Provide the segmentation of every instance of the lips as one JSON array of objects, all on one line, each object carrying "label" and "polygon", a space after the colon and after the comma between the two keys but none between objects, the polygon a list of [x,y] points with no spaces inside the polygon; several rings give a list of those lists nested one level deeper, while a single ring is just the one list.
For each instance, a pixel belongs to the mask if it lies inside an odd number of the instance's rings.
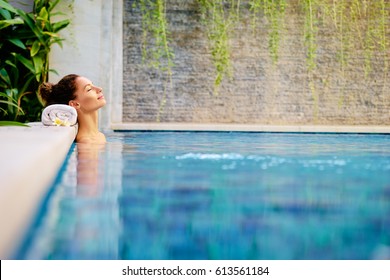
[{"label": "lips", "polygon": [[104,95],[102,95],[98,97],[98,100],[104,99]]}]

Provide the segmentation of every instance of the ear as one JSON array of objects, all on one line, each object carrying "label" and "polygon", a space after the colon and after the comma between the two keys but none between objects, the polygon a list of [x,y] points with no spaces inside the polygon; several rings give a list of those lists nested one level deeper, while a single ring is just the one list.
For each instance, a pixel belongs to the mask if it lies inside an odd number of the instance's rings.
[{"label": "ear", "polygon": [[79,109],[80,107],[80,103],[76,102],[75,100],[71,100],[71,102],[70,100],[68,104],[70,104],[68,105],[74,107],[75,109]]}]

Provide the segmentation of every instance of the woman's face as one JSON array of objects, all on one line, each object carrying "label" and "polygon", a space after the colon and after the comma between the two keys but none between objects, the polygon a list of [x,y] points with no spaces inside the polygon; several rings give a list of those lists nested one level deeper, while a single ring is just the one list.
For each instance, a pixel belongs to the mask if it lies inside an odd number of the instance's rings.
[{"label": "woman's face", "polygon": [[102,90],[102,88],[96,86],[88,79],[84,77],[79,77],[75,80],[77,89],[75,94],[76,96],[75,100],[79,105],[79,109],[84,112],[88,112],[95,111],[102,107],[106,104]]}]

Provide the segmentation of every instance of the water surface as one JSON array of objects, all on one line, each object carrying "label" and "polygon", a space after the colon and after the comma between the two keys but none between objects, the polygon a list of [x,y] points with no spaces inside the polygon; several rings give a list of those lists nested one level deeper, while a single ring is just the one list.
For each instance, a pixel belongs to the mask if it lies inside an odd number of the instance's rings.
[{"label": "water surface", "polygon": [[74,145],[69,153],[68,159],[41,210],[18,255],[22,259],[363,259],[390,258],[390,135],[344,134],[229,133],[171,132],[130,132],[108,134],[108,144],[102,147]]}]

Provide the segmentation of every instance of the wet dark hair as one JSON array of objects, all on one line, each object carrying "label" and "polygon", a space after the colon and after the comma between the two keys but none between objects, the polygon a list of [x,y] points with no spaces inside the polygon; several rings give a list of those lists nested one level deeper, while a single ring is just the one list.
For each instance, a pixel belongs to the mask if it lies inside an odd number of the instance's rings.
[{"label": "wet dark hair", "polygon": [[75,91],[76,93],[76,79],[81,76],[74,74],[70,74],[65,76],[56,84],[51,83],[47,82],[40,85],[39,90],[39,94],[46,106],[54,104],[63,104],[68,105],[69,101],[70,101],[76,98]]}]

